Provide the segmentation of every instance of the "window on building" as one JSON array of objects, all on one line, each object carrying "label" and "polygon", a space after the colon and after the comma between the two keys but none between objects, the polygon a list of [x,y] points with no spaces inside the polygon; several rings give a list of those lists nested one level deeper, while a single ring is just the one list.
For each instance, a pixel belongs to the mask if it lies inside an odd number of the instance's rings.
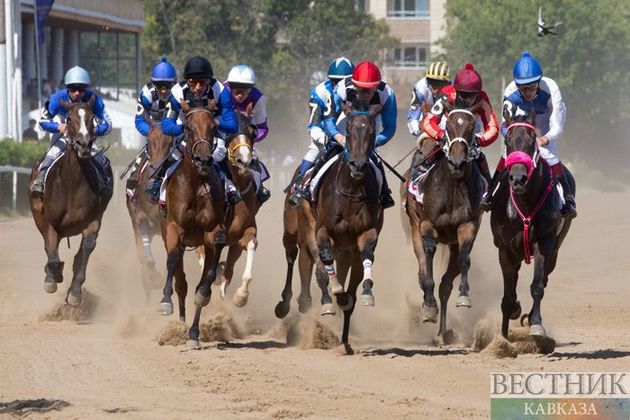
[{"label": "window on building", "polygon": [[429,16],[429,0],[387,0],[387,18],[425,18]]},{"label": "window on building", "polygon": [[427,49],[423,46],[404,46],[403,48],[394,48],[394,66],[399,67],[412,68],[416,69],[421,68],[425,68],[427,64]]}]

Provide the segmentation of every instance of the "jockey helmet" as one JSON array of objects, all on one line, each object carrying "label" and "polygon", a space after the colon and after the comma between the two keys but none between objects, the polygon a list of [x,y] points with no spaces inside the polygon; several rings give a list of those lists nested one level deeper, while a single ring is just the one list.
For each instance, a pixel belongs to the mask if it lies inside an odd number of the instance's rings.
[{"label": "jockey helmet", "polygon": [[363,88],[372,88],[377,87],[381,80],[381,74],[379,68],[373,63],[369,61],[365,61],[358,64],[355,68],[352,74],[352,80],[355,86]]},{"label": "jockey helmet", "polygon": [[346,77],[351,76],[355,67],[353,63],[347,58],[343,57],[339,57],[330,63],[328,69],[328,79],[342,79]]},{"label": "jockey helmet", "polygon": [[163,81],[164,82],[176,82],[177,80],[176,69],[172,64],[168,62],[166,57],[162,57],[160,61],[153,69],[151,75],[151,80],[155,82]]},{"label": "jockey helmet", "polygon": [[429,79],[439,80],[446,81],[450,81],[451,76],[450,73],[450,69],[447,63],[440,61],[435,62],[431,63],[426,72],[426,78]]},{"label": "jockey helmet", "polygon": [[199,56],[195,56],[188,60],[185,66],[183,75],[185,79],[208,79],[213,77],[213,71],[210,62],[206,58]]},{"label": "jockey helmet", "polygon": [[455,77],[454,82],[454,86],[456,91],[476,93],[482,91],[482,80],[480,75],[474,68],[473,63],[466,63],[463,69],[459,70]]},{"label": "jockey helmet", "polygon": [[86,70],[78,66],[74,66],[67,71],[64,78],[64,83],[66,86],[71,85],[90,85],[90,76]]},{"label": "jockey helmet", "polygon": [[250,87],[254,86],[256,81],[256,77],[254,71],[249,65],[240,64],[233,67],[229,72],[227,80],[231,86],[235,86]]},{"label": "jockey helmet", "polygon": [[520,85],[524,84],[528,84],[539,81],[542,78],[543,74],[542,68],[540,64],[528,51],[524,51],[520,59],[515,62],[513,69],[513,77],[516,83]]}]

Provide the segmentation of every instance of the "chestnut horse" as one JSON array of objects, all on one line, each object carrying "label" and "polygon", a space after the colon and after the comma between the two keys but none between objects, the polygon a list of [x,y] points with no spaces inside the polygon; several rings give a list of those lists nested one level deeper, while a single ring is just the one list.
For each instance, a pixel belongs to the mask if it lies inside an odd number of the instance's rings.
[{"label": "chestnut horse", "polygon": [[202,308],[210,302],[211,294],[211,285],[216,277],[219,256],[226,241],[226,235],[224,226],[225,214],[225,203],[224,184],[220,179],[212,160],[212,154],[217,123],[213,115],[215,105],[213,101],[206,107],[190,107],[185,101],[180,104],[185,117],[184,128],[186,145],[183,158],[168,180],[166,187],[166,196],[167,216],[162,221],[162,236],[165,244],[167,256],[167,275],[159,310],[162,315],[169,315],[173,313],[173,306],[171,298],[173,291],[173,279],[175,275],[175,289],[178,295],[180,320],[185,320],[185,300],[187,293],[187,284],[184,271],[183,258],[185,247],[193,247],[204,246],[205,256],[201,278],[196,288],[195,299],[195,314],[193,322],[188,332],[188,346],[198,346],[199,322]]},{"label": "chestnut horse", "polygon": [[[523,259],[527,265],[534,257],[534,275],[530,288],[533,304],[531,311],[526,315],[529,319],[529,335],[537,338],[546,336],[546,332],[542,324],[541,303],[548,280],[555,267],[559,249],[570,228],[571,220],[561,216],[561,197],[555,189],[554,179],[549,164],[540,157],[534,124],[535,116],[533,112],[524,118],[520,116],[514,118],[506,107],[504,111],[504,118],[508,128],[505,140],[506,150],[506,168],[503,178],[507,175],[508,183],[503,180],[492,198],[491,227],[495,245],[499,251],[499,260],[503,276],[504,292],[501,304],[502,316],[502,335],[507,338],[510,319],[516,319],[520,316],[521,308],[516,292],[519,271]],[[566,167],[564,168],[575,196],[575,181]]]},{"label": "chestnut horse", "polygon": [[[478,167],[470,153],[475,125],[475,109],[452,109],[448,114],[446,125],[447,143],[444,147],[444,154],[424,176],[422,187],[424,194],[423,204],[418,203],[410,193],[406,201],[406,210],[412,230],[412,243],[419,266],[418,276],[420,285],[424,293],[422,308],[423,314],[423,322],[437,322],[438,306],[434,296],[434,285],[433,260],[438,244],[447,245],[449,250],[448,268],[442,277],[439,288],[440,308],[440,322],[437,339],[440,344],[444,343],[444,336],[447,330],[447,305],[453,286],[454,279],[461,273],[461,279],[456,307],[470,307],[468,272],[470,265],[470,255],[481,221],[480,204],[485,185]],[[421,148],[427,156],[435,155],[441,146],[432,139],[424,137]]]},{"label": "chestnut horse", "polygon": [[[283,299],[275,306],[275,316],[282,319],[289,313],[292,296],[292,288],[293,268],[297,257],[298,266],[301,283],[301,290],[298,299],[298,308],[301,313],[305,313],[310,309],[312,301],[310,290],[311,281],[314,265],[316,269],[316,279],[322,294],[321,301],[321,315],[332,315],[336,313],[328,288],[328,278],[320,259],[315,232],[316,223],[312,205],[308,200],[300,199],[300,205],[296,207],[288,201],[291,191],[287,189],[284,204],[283,223],[284,227],[283,240],[287,265],[287,271],[284,288],[281,295]],[[296,169],[291,184],[293,183],[297,174]]]},{"label": "chestnut horse", "polygon": [[[80,305],[82,298],[82,286],[86,279],[86,270],[89,257],[95,248],[104,212],[112,196],[111,183],[108,189],[99,194],[98,177],[91,155],[94,138],[94,115],[92,111],[95,95],[88,102],[72,104],[62,101],[62,105],[68,112],[66,123],[67,128],[66,139],[67,143],[65,152],[48,171],[43,197],[34,197],[30,194],[33,181],[37,173],[37,164],[33,169],[29,186],[30,205],[35,224],[43,237],[47,260],[44,284],[47,293],[54,293],[57,289],[57,283],[62,283],[64,262],[59,259],[58,246],[62,238],[82,234],[82,239],[73,263],[73,278],[67,292],[66,301],[71,307]],[[111,167],[107,164],[106,168],[107,176],[112,180]]]},{"label": "chestnut horse", "polygon": [[[359,103],[356,110],[344,105],[344,112],[348,116],[346,140],[342,154],[338,159],[322,177],[317,195],[316,220],[316,235],[320,259],[324,265],[334,295],[339,306],[344,312],[344,320],[342,342],[347,353],[353,352],[348,342],[350,320],[356,304],[356,290],[363,280],[363,289],[360,303],[365,306],[374,306],[374,299],[372,292],[372,266],[379,233],[383,224],[383,211],[380,202],[377,173],[378,169],[372,169],[370,159],[375,147],[376,130],[374,117],[380,110],[379,106],[373,107],[372,111],[367,111],[367,103]],[[348,286],[344,292],[345,278],[350,270],[350,280]],[[336,261],[337,269],[333,266]]]},{"label": "chestnut horse", "polygon": [[159,124],[153,125],[147,137],[147,151],[148,159],[142,162],[138,177],[138,184],[136,196],[132,197],[127,196],[126,201],[134,232],[136,249],[141,265],[141,273],[143,285],[147,299],[151,291],[156,284],[156,279],[160,276],[155,267],[155,260],[151,248],[152,236],[161,235],[161,217],[158,204],[151,200],[144,192],[150,182],[149,176],[158,166],[162,164],[170,152],[173,141],[172,137],[164,135]]}]

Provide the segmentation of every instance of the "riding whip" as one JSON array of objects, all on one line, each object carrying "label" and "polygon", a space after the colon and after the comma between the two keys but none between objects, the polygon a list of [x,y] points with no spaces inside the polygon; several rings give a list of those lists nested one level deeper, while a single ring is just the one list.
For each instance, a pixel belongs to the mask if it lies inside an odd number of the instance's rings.
[{"label": "riding whip", "polygon": [[411,150],[402,157],[397,163],[393,165],[393,168],[395,168],[398,166],[418,148],[414,146]]},{"label": "riding whip", "polygon": [[378,157],[387,168],[404,183],[408,181],[407,180],[395,170],[395,168],[388,163],[388,162],[384,160],[376,150],[374,150],[374,154]]},{"label": "riding whip", "polygon": [[136,156],[131,161],[119,177],[121,181],[126,175],[130,169],[131,169],[135,162],[141,155],[146,149],[147,145],[145,144],[140,150]]}]

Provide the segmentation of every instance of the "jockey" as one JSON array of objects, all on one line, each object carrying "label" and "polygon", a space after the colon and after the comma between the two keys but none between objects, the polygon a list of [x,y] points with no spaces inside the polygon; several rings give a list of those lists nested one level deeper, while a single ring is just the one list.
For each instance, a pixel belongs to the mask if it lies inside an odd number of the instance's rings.
[{"label": "jockey", "polygon": [[[268,132],[266,105],[266,100],[263,94],[259,89],[255,87],[256,77],[252,68],[248,65],[240,64],[232,68],[224,85],[232,97],[236,110],[245,113],[249,105],[252,110],[251,123],[256,131],[256,136],[252,142],[256,143],[261,141],[267,136]],[[270,191],[261,184],[257,192],[257,197],[262,204],[270,198]],[[252,168],[257,172],[262,175],[264,170],[256,156],[252,162]]]},{"label": "jockey", "polygon": [[[167,163],[163,165],[153,182],[147,189],[147,193],[157,201],[163,176],[164,176],[168,167],[183,157],[181,152],[185,147],[183,122],[186,116],[181,112],[180,102],[184,101],[191,106],[207,106],[213,99],[216,105],[215,114],[218,125],[216,144],[213,154],[214,162],[220,162],[225,158],[226,152],[224,139],[228,133],[235,133],[238,129],[238,124],[234,109],[234,104],[229,93],[224,87],[224,85],[213,77],[213,72],[210,62],[205,58],[196,56],[187,61],[185,66],[183,76],[185,80],[175,85],[172,89],[170,99],[166,107],[166,114],[161,123],[163,133],[175,137],[178,148],[169,157]],[[226,175],[225,171],[219,167],[219,173],[225,184],[228,202],[233,204],[241,200],[240,193]]]},{"label": "jockey", "polygon": [[439,94],[444,87],[450,84],[451,79],[449,65],[445,62],[438,61],[430,64],[427,69],[425,77],[416,82],[412,89],[412,100],[407,114],[408,128],[411,135],[417,137],[421,134],[420,127],[420,123],[424,116],[423,105],[431,107],[438,98]]},{"label": "jockey", "polygon": [[111,130],[112,125],[111,120],[105,109],[102,99],[89,89],[90,77],[86,70],[78,66],[74,66],[67,71],[64,78],[65,89],[57,91],[44,106],[41,113],[40,127],[45,131],[51,133],[51,146],[40,165],[39,172],[33,184],[31,194],[35,196],[43,196],[45,178],[48,170],[57,157],[66,149],[66,124],[67,110],[62,106],[62,101],[71,103],[88,102],[94,95],[95,99],[92,109],[96,117],[94,135],[98,137],[107,135]]},{"label": "jockey", "polygon": [[[397,105],[394,91],[386,82],[382,81],[380,70],[373,62],[365,61],[358,64],[354,70],[351,77],[346,77],[336,85],[333,105],[334,111],[326,110],[323,125],[325,134],[329,137],[330,141],[327,146],[327,151],[319,160],[313,172],[313,177],[323,164],[334,155],[340,152],[345,144],[345,125],[337,125],[344,120],[341,109],[342,104],[348,102],[352,103],[357,100],[366,101],[371,105],[381,105],[382,109],[375,119],[377,132],[375,142],[375,147],[383,146],[392,138],[396,130]],[[391,195],[391,191],[388,186],[381,160],[373,154],[372,159],[382,173],[383,183],[381,194],[381,205],[384,209],[393,207],[395,203]],[[337,122],[337,116],[342,118]],[[306,187],[302,193],[307,193]]]},{"label": "jockey", "polygon": [[[564,217],[573,218],[577,216],[574,199],[562,164],[558,155],[557,143],[563,131],[566,118],[566,107],[563,101],[561,93],[555,81],[547,77],[543,77],[543,72],[540,63],[526,50],[513,67],[513,80],[504,91],[504,106],[509,106],[514,110],[519,109],[528,115],[531,110],[535,111],[535,125],[542,135],[536,139],[540,147],[540,154],[550,165],[557,180],[562,186],[565,202],[561,212]],[[499,180],[500,174],[504,167],[504,159],[502,158],[499,163],[493,179],[495,188]],[[501,128],[504,138],[507,133],[507,125],[504,121]]]},{"label": "jockey", "polygon": [[488,95],[482,88],[482,78],[471,63],[466,63],[463,69],[459,70],[455,77],[453,84],[443,88],[441,97],[437,101],[422,122],[422,128],[425,133],[435,140],[445,143],[445,130],[440,126],[444,113],[444,102],[466,108],[470,108],[478,104],[476,114],[483,127],[475,134],[476,144],[471,144],[469,153],[474,156],[477,164],[482,175],[489,184],[491,180],[489,169],[485,156],[478,147],[486,147],[490,145],[497,139],[499,132],[499,126],[498,121],[492,109]]},{"label": "jockey", "polygon": [[294,205],[298,204],[301,193],[299,187],[307,171],[314,166],[314,162],[321,154],[327,141],[327,137],[322,126],[325,111],[332,112],[333,108],[331,105],[333,100],[334,90],[340,80],[347,77],[351,76],[354,69],[354,64],[348,59],[344,57],[339,57],[330,63],[328,69],[328,79],[321,83],[311,90],[309,98],[310,115],[307,127],[310,137],[310,143],[307,151],[299,167],[294,181],[290,188],[293,192],[289,197],[289,202]]},{"label": "jockey", "polygon": [[[151,81],[144,85],[139,94],[137,100],[138,104],[135,120],[136,129],[146,138],[152,127],[152,124],[160,123],[166,113],[166,106],[169,100],[171,89],[177,81],[177,76],[175,67],[167,61],[166,57],[162,57],[160,61],[153,69],[151,75]],[[138,185],[137,172],[141,164],[147,157],[145,146],[131,168],[129,177],[126,184],[127,194],[131,197],[135,196],[135,191]]]}]

